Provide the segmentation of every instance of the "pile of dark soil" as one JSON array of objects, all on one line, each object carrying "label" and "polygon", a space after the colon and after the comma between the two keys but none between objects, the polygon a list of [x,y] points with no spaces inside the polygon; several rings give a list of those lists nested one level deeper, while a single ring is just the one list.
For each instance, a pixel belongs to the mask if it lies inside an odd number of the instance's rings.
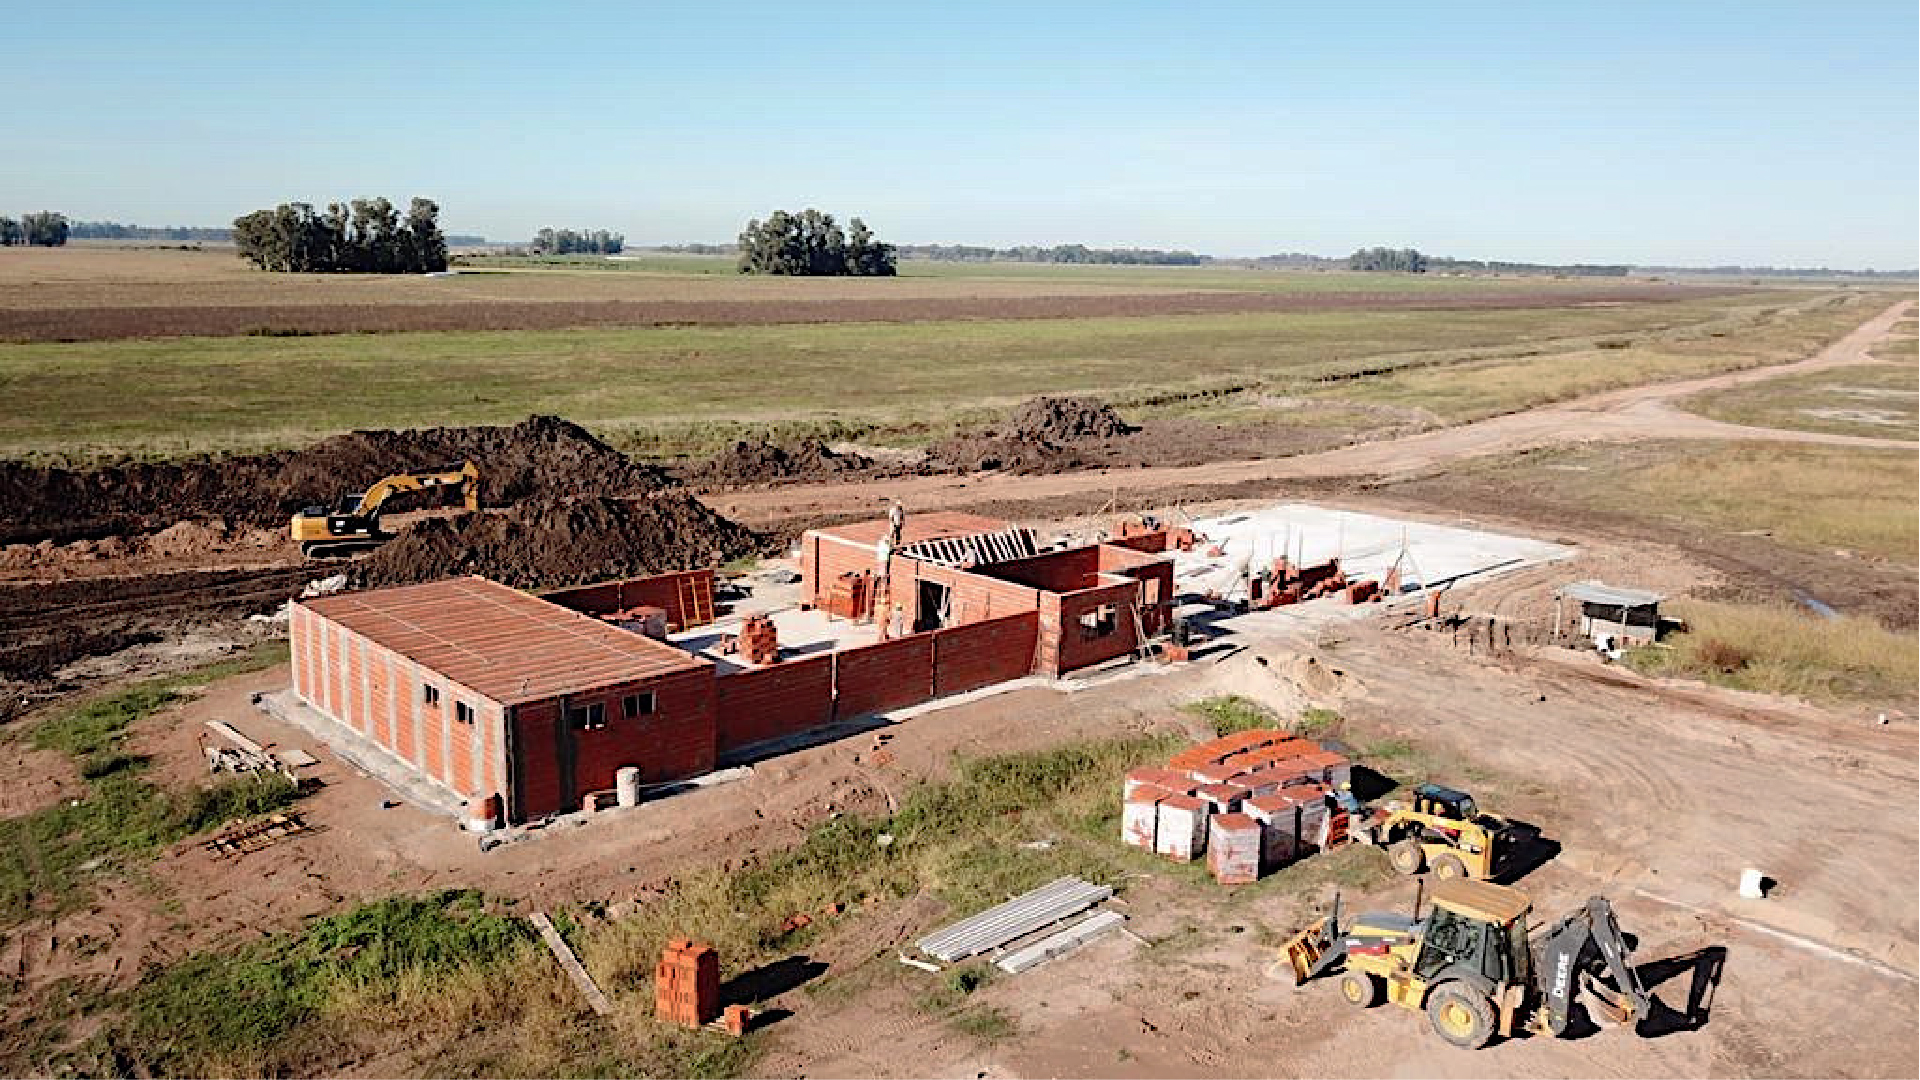
[{"label": "pile of dark soil", "polygon": [[763,542],[755,533],[719,515],[683,491],[668,490],[640,500],[603,497],[538,500],[507,510],[420,521],[353,567],[356,584],[368,587],[408,584],[459,575],[478,574],[522,589],[544,589],[721,564],[760,551]]},{"label": "pile of dark soil", "polygon": [[1008,428],[958,436],[930,447],[926,463],[935,469],[961,472],[997,470],[1019,473],[1048,473],[1095,467],[1113,458],[1113,442],[1138,430],[1124,422],[1110,406],[1098,399],[1041,397],[1028,401],[1013,411]]},{"label": "pile of dark soil", "polygon": [[857,453],[836,453],[818,438],[787,445],[776,444],[763,440],[741,441],[714,457],[688,469],[684,475],[689,482],[716,486],[768,483],[798,479],[829,479],[871,470],[874,466],[873,460]]},{"label": "pile of dark soil", "polygon": [[[359,431],[326,439],[299,451],[173,463],[136,464],[81,471],[0,462],[0,544],[51,540],[57,543],[155,531],[183,520],[219,519],[257,525],[284,525],[289,516],[307,505],[335,503],[343,495],[363,490],[383,476],[472,460],[481,468],[481,501],[488,506],[511,506],[531,499],[570,495],[640,496],[672,483],[660,469],[632,460],[572,423],[550,416],[535,416],[517,425]],[[392,510],[419,509],[451,495],[446,489],[398,497],[387,505]]]},{"label": "pile of dark soil", "polygon": [[1127,424],[1106,402],[1086,397],[1039,397],[1022,404],[1011,415],[1009,436],[1035,439],[1056,443],[1070,443],[1093,439],[1104,439],[1130,434],[1137,429]]}]

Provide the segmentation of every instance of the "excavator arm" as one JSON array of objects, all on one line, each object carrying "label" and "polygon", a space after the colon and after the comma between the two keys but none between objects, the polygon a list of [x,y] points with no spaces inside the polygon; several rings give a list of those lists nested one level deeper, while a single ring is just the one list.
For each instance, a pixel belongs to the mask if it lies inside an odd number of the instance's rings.
[{"label": "excavator arm", "polygon": [[480,474],[473,462],[467,461],[459,467],[433,471],[397,474],[386,477],[372,485],[361,498],[354,512],[357,516],[376,521],[386,500],[399,493],[455,484],[461,485],[467,511],[476,511],[479,507],[478,479]]},{"label": "excavator arm", "polygon": [[1648,1015],[1652,1000],[1641,984],[1611,905],[1603,896],[1591,897],[1584,908],[1563,918],[1551,928],[1545,938],[1540,959],[1539,978],[1543,981],[1542,1008],[1546,1025],[1556,1037],[1564,1034],[1569,1024],[1573,1002],[1582,986],[1591,992],[1609,1018],[1620,1024],[1637,1023]]}]

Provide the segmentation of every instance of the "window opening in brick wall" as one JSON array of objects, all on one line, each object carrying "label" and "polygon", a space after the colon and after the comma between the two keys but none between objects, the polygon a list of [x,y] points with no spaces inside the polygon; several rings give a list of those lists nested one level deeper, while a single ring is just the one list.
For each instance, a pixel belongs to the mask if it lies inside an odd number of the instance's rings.
[{"label": "window opening in brick wall", "polygon": [[626,695],[623,699],[623,714],[625,718],[632,719],[652,715],[655,711],[656,704],[654,692],[648,692]]},{"label": "window opening in brick wall", "polygon": [[598,702],[582,706],[570,706],[567,711],[569,725],[576,730],[600,730],[606,727],[604,704]]},{"label": "window opening in brick wall", "polygon": [[1101,638],[1113,634],[1117,627],[1115,605],[1108,604],[1083,613],[1079,618],[1083,639],[1090,640]]},{"label": "window opening in brick wall", "polygon": [[474,709],[470,704],[463,702],[456,702],[456,721],[461,724],[470,725],[474,723]]},{"label": "window opening in brick wall", "polygon": [[441,697],[440,689],[436,686],[429,684],[423,685],[423,697],[424,703],[430,706],[436,706],[440,703]]}]

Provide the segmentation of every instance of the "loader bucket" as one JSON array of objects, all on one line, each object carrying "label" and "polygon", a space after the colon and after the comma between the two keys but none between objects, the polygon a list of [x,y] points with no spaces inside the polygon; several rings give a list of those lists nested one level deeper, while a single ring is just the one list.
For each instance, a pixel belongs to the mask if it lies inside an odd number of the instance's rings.
[{"label": "loader bucket", "polygon": [[1293,972],[1295,986],[1302,985],[1312,977],[1314,970],[1330,944],[1330,917],[1323,916],[1312,923],[1284,946],[1284,957]]}]

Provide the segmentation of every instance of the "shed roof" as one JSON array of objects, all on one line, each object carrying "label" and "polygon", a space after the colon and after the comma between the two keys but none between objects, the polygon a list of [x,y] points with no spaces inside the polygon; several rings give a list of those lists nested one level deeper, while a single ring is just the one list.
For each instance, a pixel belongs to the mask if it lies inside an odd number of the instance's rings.
[{"label": "shed roof", "polygon": [[1663,598],[1660,594],[1608,586],[1597,581],[1569,583],[1560,590],[1562,594],[1578,601],[1614,607],[1640,607],[1657,605]]},{"label": "shed roof", "polygon": [[700,667],[709,664],[676,648],[481,577],[462,577],[409,586],[335,595],[300,601],[307,609],[498,703],[513,705]]},{"label": "shed roof", "polygon": [[[930,540],[976,535],[1010,528],[1011,522],[960,512],[937,511],[905,514],[902,529],[902,545],[908,545]],[[889,530],[889,522],[883,518],[812,530],[820,534],[876,549]]]}]

